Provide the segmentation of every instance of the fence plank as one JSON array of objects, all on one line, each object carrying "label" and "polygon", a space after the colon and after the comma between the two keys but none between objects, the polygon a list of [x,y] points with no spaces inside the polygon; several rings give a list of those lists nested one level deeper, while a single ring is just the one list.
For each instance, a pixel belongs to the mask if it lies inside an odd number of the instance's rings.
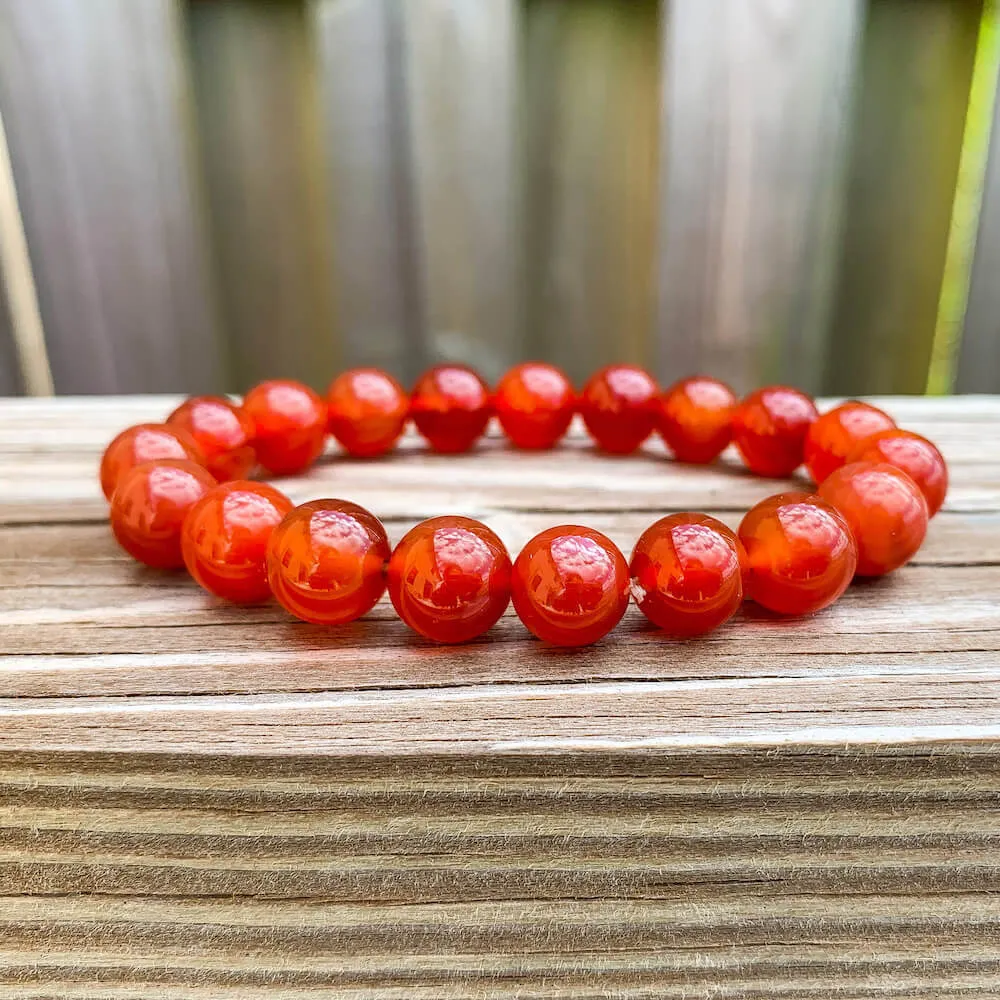
[{"label": "fence plank", "polygon": [[0,96],[57,391],[86,392],[199,390],[216,387],[224,371],[210,309],[205,251],[198,226],[186,124],[186,83],[174,0],[12,0],[4,5],[0,45]]}]

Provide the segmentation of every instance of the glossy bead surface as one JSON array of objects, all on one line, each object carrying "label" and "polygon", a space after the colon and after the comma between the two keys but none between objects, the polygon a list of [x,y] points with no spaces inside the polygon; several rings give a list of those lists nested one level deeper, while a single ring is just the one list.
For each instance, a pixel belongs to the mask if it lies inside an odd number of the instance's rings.
[{"label": "glossy bead surface", "polygon": [[386,372],[372,368],[359,368],[344,372],[332,381],[327,392],[328,429],[349,454],[359,457],[370,457],[383,454],[391,450],[403,431],[409,408],[409,400],[402,386]]},{"label": "glossy bead surface", "polygon": [[819,485],[836,469],[845,464],[848,456],[863,441],[875,433],[896,427],[894,420],[882,410],[860,401],[850,400],[832,409],[815,420],[808,430],[804,451],[805,462],[814,481]]},{"label": "glossy bead surface", "polygon": [[461,643],[480,636],[501,617],[510,600],[511,562],[503,543],[486,525],[469,518],[457,516],[440,516],[420,523],[405,535],[393,552],[389,563],[388,584],[390,598],[401,619],[414,630],[428,638],[441,643]]},{"label": "glossy bead surface", "polygon": [[682,637],[707,633],[731,618],[739,608],[743,599],[741,561],[745,558],[741,544],[731,529],[715,518],[698,513],[679,513],[662,518],[644,531],[633,550],[629,566],[632,593],[639,608],[649,620],[672,635]]},{"label": "glossy bead surface", "polygon": [[322,453],[325,445],[327,417],[326,406],[321,397],[306,385],[292,380],[273,380],[260,383],[248,392],[243,401],[243,408],[252,420],[255,428],[254,443],[259,463],[269,472],[275,475],[290,475],[305,471]]},{"label": "glossy bead surface", "polygon": [[391,551],[384,527],[374,515],[360,506],[344,500],[323,499],[300,505],[285,516],[270,536],[267,548],[267,566],[270,589],[280,604],[299,619],[316,624],[341,624],[353,621],[368,612],[377,602],[385,590],[385,568]]},{"label": "glossy bead surface", "polygon": [[837,510],[816,495],[795,492],[779,494],[766,499],[746,513],[737,531],[746,553],[744,580],[745,595],[764,607],[784,615],[803,615],[815,612],[831,604],[840,597],[853,578],[857,562],[857,550],[847,522]]},{"label": "glossy bead surface", "polygon": [[111,501],[117,483],[122,476],[136,466],[148,462],[164,459],[188,460],[204,466],[204,456],[194,439],[184,429],[163,424],[146,423],[133,426],[119,433],[110,443],[103,454],[100,466],[100,484],[105,497]]},{"label": "glossy bead surface", "polygon": [[789,477],[803,462],[805,441],[809,427],[819,417],[813,399],[798,390],[783,386],[771,386],[756,390],[741,401],[732,414],[732,430],[733,440],[747,468],[756,475],[775,478]]},{"label": "glossy bead surface", "polygon": [[138,561],[155,568],[178,568],[184,565],[181,549],[181,535],[184,518],[195,502],[216,485],[216,480],[205,468],[189,460],[163,459],[135,466],[122,476],[113,497],[110,510],[110,523],[114,536],[125,551]]},{"label": "glossy bead surface", "polygon": [[860,461],[884,462],[897,468],[909,475],[924,494],[930,516],[935,515],[945,501],[948,485],[948,474],[947,465],[941,453],[933,443],[919,434],[896,428],[880,432],[866,439],[848,456],[848,464]]},{"label": "glossy bead surface", "polygon": [[193,505],[184,522],[182,533],[182,552],[185,565],[192,576],[203,588],[219,597],[238,603],[253,603],[265,600],[270,594],[266,563],[267,546],[273,530],[293,508],[292,502],[283,494],[268,484],[245,481],[234,481],[215,486]]},{"label": "glossy bead surface", "polygon": [[433,367],[422,375],[412,391],[410,401],[410,415],[418,431],[428,442],[432,450],[443,453],[459,453],[470,449],[483,433],[492,412],[489,388],[483,380],[473,369],[463,365],[446,364]]},{"label": "glossy bead surface", "polygon": [[512,598],[515,610],[523,623],[538,638],[559,646],[583,646],[597,641],[613,629],[624,615],[630,598],[628,564],[614,543],[600,532],[583,526],[567,525],[550,528],[538,534],[527,543],[515,561],[512,579]]},{"label": "glossy bead surface", "polygon": [[527,449],[542,449],[551,447],[565,434],[576,408],[575,392],[567,376],[559,369],[546,363],[530,362],[516,366],[506,373],[497,385],[494,398],[495,411],[505,434],[516,447]]},{"label": "glossy bead surface", "polygon": [[724,382],[704,376],[694,376],[677,382],[664,392],[659,405],[658,430],[678,462],[704,464],[714,461],[730,442],[732,435],[732,416],[737,403],[737,397]]},{"label": "glossy bead surface", "polygon": [[621,364],[607,366],[593,375],[584,388],[579,401],[579,409],[588,431],[598,447],[609,453],[624,454],[633,452],[645,441],[655,427],[659,387],[651,375],[641,368],[632,365]]},{"label": "glossy bead surface", "polygon": [[858,462],[843,466],[829,475],[820,486],[819,494],[841,513],[850,527],[858,548],[857,574],[861,576],[881,576],[898,568],[910,560],[923,542],[928,527],[928,508],[922,492],[908,475],[895,467],[884,463]]},{"label": "glossy bead surface", "polygon": [[246,478],[257,463],[253,442],[255,430],[253,422],[242,410],[227,399],[215,396],[202,396],[189,398],[167,417],[167,425],[182,428],[190,434],[201,450],[206,468],[219,481]]}]

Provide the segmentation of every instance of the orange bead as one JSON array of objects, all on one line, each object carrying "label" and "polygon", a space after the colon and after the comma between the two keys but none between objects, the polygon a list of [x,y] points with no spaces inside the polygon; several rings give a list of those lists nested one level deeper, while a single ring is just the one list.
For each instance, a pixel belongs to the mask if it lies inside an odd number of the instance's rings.
[{"label": "orange bead", "polygon": [[181,535],[184,518],[195,502],[216,485],[216,480],[205,468],[189,460],[165,459],[135,466],[121,477],[111,503],[110,522],[113,533],[122,548],[138,561],[155,568],[178,568],[184,565],[181,549]]},{"label": "orange bead", "polygon": [[344,500],[322,499],[301,505],[286,515],[271,534],[267,549],[267,566],[270,589],[280,604],[299,619],[316,624],[341,624],[353,621],[368,612],[378,601],[385,589],[385,568],[391,551],[384,526],[372,513],[357,505]]},{"label": "orange bead", "polygon": [[635,451],[646,439],[654,429],[659,388],[651,374],[631,364],[608,365],[594,374],[584,387],[579,403],[579,409],[589,433],[600,448],[609,453],[626,454]]},{"label": "orange bead", "polygon": [[227,399],[215,396],[190,397],[167,417],[167,425],[183,428],[193,437],[204,455],[205,466],[218,481],[246,478],[255,466],[256,458],[253,442],[255,430],[253,422],[242,410]]},{"label": "orange bead", "polygon": [[401,619],[415,631],[438,643],[462,643],[480,636],[496,623],[510,602],[511,562],[503,543],[486,525],[466,517],[442,516],[422,522],[409,531],[395,548],[389,564],[388,579],[389,596]]},{"label": "orange bead", "polygon": [[119,479],[127,472],[138,465],[163,459],[176,459],[192,461],[204,466],[204,456],[194,439],[184,429],[163,424],[146,423],[133,426],[119,433],[110,443],[103,454],[100,466],[100,480],[102,491],[107,499],[111,500]]},{"label": "orange bead", "polygon": [[472,369],[464,365],[446,364],[433,367],[423,374],[414,387],[410,401],[410,414],[417,429],[435,452],[456,453],[469,450],[485,430],[492,411],[489,388],[480,376]]},{"label": "orange bead", "polygon": [[561,646],[582,646],[596,642],[616,626],[626,611],[630,594],[628,566],[622,554],[610,539],[599,532],[583,526],[566,525],[551,528],[538,534],[525,545],[514,564],[512,579],[512,602],[522,622],[539,639]]},{"label": "orange bead", "polygon": [[205,589],[217,596],[236,603],[253,603],[265,600],[270,594],[266,563],[267,547],[272,531],[293,508],[292,501],[268,484],[234,480],[214,487],[192,506],[183,524],[181,545],[184,562],[193,578]]},{"label": "orange bead", "polygon": [[948,489],[948,472],[946,463],[941,453],[933,443],[921,435],[897,428],[882,431],[864,440],[848,457],[848,464],[860,461],[884,462],[897,468],[909,475],[921,490],[928,505],[929,515],[933,517],[943,504]]},{"label": "orange bead", "polygon": [[327,412],[323,399],[308,386],[291,380],[274,380],[260,383],[249,391],[243,401],[243,408],[252,420],[255,428],[254,443],[259,463],[273,475],[292,475],[308,469],[323,452],[326,438]]},{"label": "orange bead", "polygon": [[358,368],[341,373],[330,385],[327,394],[328,416],[328,429],[349,454],[359,457],[370,457],[383,454],[391,450],[401,435],[407,418],[409,403],[406,393],[400,384],[386,372],[372,368]]},{"label": "orange bead", "polygon": [[503,376],[496,388],[494,404],[499,421],[509,440],[517,447],[527,449],[543,449],[551,447],[565,434],[576,408],[575,392],[567,376],[555,366],[539,362],[528,362],[514,367]]},{"label": "orange bead", "polygon": [[678,462],[705,464],[714,461],[730,442],[732,434],[732,415],[738,400],[726,383],[704,376],[695,376],[678,381],[664,393],[659,404],[658,426],[660,433]]},{"label": "orange bead", "polygon": [[783,386],[770,386],[755,391],[743,399],[733,412],[732,423],[733,440],[748,469],[757,475],[775,478],[789,477],[803,462],[805,439],[810,426],[819,417],[813,399],[798,390]]},{"label": "orange bead", "polygon": [[828,476],[820,486],[819,494],[843,515],[853,533],[858,549],[857,575],[862,576],[881,576],[899,568],[911,559],[925,539],[928,523],[928,508],[922,492],[909,476],[897,468],[886,463],[858,462],[843,466]]},{"label": "orange bead", "polygon": [[819,485],[836,469],[845,464],[847,457],[864,440],[877,432],[896,427],[893,419],[881,409],[859,401],[851,400],[836,407],[816,419],[809,428],[806,438],[804,452],[805,462],[814,481]]},{"label": "orange bead", "polygon": [[847,522],[837,510],[818,496],[802,493],[783,493],[766,499],[746,513],[737,531],[746,553],[744,584],[746,596],[764,607],[784,615],[806,615],[830,605],[840,597],[853,578],[857,562],[857,549]]},{"label": "orange bead", "polygon": [[660,519],[644,531],[634,548],[630,562],[631,589],[639,609],[654,623],[674,636],[683,637],[705,634],[730,619],[740,607],[743,597],[741,562],[745,557],[741,543],[727,526],[711,516],[694,513],[678,513]]}]

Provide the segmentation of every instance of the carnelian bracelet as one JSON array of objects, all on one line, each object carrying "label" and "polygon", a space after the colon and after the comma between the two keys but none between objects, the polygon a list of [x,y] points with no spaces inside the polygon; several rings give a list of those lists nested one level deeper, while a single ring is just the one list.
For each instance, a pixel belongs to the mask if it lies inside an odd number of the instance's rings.
[{"label": "carnelian bracelet", "polygon": [[[186,569],[205,590],[230,601],[250,603],[273,597],[297,618],[324,626],[351,622],[369,611],[387,590],[400,617],[417,632],[437,642],[461,643],[483,635],[511,603],[532,634],[555,645],[578,646],[596,642],[621,621],[631,596],[645,615],[671,637],[701,635],[729,620],[746,597],[780,615],[806,615],[834,603],[855,576],[878,576],[902,566],[916,553],[947,491],[947,468],[939,450],[925,437],[897,428],[890,415],[864,402],[848,401],[820,416],[811,397],[786,386],[763,387],[740,401],[722,381],[700,376],[681,380],[662,393],[650,374],[632,365],[610,365],[592,376],[579,396],[563,372],[545,363],[524,363],[507,372],[493,393],[475,371],[463,365],[438,365],[421,376],[409,397],[389,374],[375,369],[355,369],[337,376],[324,399],[302,383],[285,380],[267,381],[251,389],[240,405],[218,396],[189,398],[161,424],[140,424],[118,434],[102,456],[100,475],[115,538],[130,555],[151,567]],[[328,432],[353,456],[374,457],[393,449],[409,418],[436,452],[460,452],[472,448],[494,413],[515,448],[550,449],[564,435],[574,414],[579,413],[598,448],[617,454],[632,452],[657,430],[678,462],[712,463],[732,440],[751,472],[780,479],[806,464],[818,492],[786,492],[762,500],[745,515],[736,533],[705,513],[674,513],[655,522],[638,539],[629,562],[609,538],[588,527],[561,524],[531,538],[513,564],[502,542],[485,524],[467,517],[437,516],[415,526],[392,551],[383,524],[369,511],[345,500],[316,500],[297,507],[274,486],[246,479],[257,466],[278,477],[304,471],[323,453]]]}]

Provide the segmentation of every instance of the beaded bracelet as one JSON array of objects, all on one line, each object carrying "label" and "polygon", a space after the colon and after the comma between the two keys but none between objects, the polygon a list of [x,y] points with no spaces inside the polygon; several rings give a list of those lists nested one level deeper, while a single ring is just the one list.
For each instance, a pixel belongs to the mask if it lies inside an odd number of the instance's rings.
[{"label": "beaded bracelet", "polygon": [[[578,396],[565,374],[547,363],[525,363],[506,373],[493,393],[475,371],[462,365],[438,365],[421,376],[409,397],[389,374],[375,369],[352,369],[333,380],[325,400],[301,382],[267,381],[249,390],[240,406],[222,397],[191,397],[162,423],[133,426],[115,437],[103,455],[100,473],[115,538],[131,556],[152,567],[186,569],[206,591],[232,602],[251,603],[273,597],[292,614],[310,623],[335,625],[353,621],[370,610],[387,590],[398,615],[415,631],[437,642],[464,643],[485,633],[512,603],[522,622],[538,639],[575,647],[596,642],[621,620],[631,597],[648,618],[672,637],[701,635],[729,620],[745,598],[781,615],[811,614],[835,602],[854,577],[890,573],[914,556],[947,490],[947,467],[938,449],[924,437],[898,428],[888,414],[864,402],[849,401],[820,416],[811,398],[790,387],[759,388],[741,401],[719,380],[701,376],[681,380],[662,393],[651,375],[636,366],[612,365],[596,373]],[[653,523],[639,538],[628,562],[610,539],[590,527],[554,526],[531,538],[513,563],[498,536],[480,521],[458,516],[434,517],[415,526],[392,551],[384,526],[371,512],[345,500],[316,500],[297,507],[272,485],[247,479],[257,465],[276,476],[303,472],[322,454],[329,432],[351,456],[375,457],[393,449],[409,418],[437,453],[470,450],[494,413],[513,446],[524,449],[551,449],[578,412],[599,449],[618,454],[632,452],[658,430],[678,462],[712,463],[732,440],[751,473],[786,478],[804,463],[818,486],[817,493],[788,492],[769,497],[749,510],[736,532],[704,513],[673,513]]]}]

